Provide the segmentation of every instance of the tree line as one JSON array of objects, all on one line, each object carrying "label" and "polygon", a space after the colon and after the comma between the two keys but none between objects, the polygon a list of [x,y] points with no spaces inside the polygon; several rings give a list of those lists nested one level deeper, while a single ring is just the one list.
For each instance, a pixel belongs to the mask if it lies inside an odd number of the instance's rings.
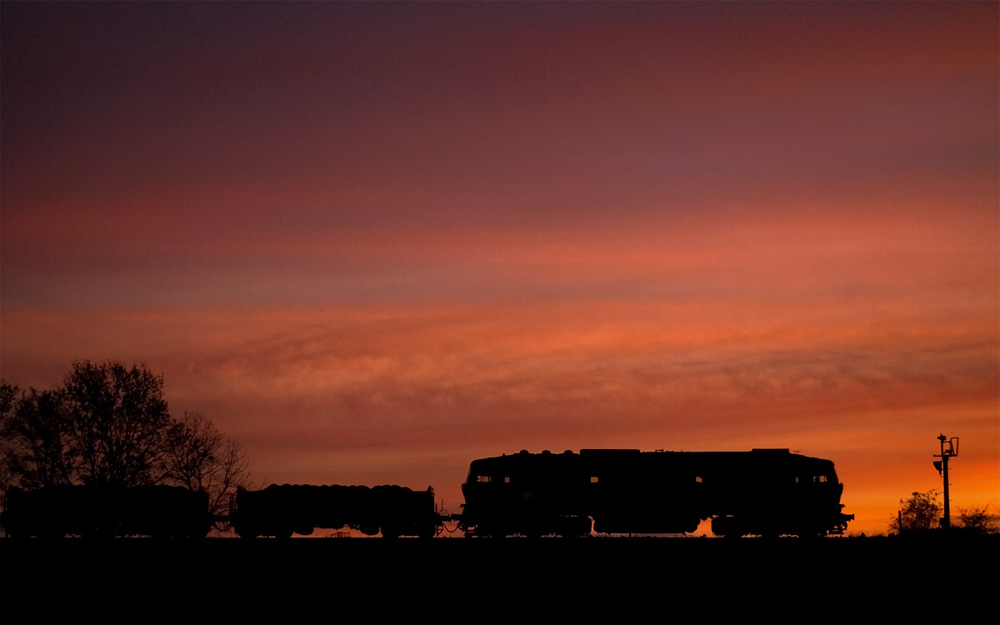
[{"label": "tree line", "polygon": [[35,489],[55,485],[83,485],[128,487],[163,484],[208,491],[211,513],[219,518],[237,486],[249,486],[250,468],[248,457],[237,441],[224,436],[204,414],[187,411],[179,417],[171,416],[164,394],[164,376],[154,374],[143,364],[129,366],[117,361],[98,362],[76,361],[60,387],[46,390],[24,389],[0,379],[0,488],[4,493],[11,488]]},{"label": "tree line", "polygon": [[[894,534],[926,532],[941,527],[942,506],[938,500],[939,493],[933,489],[926,492],[913,492],[910,497],[900,499],[897,514],[889,520],[889,529]],[[995,533],[997,529],[996,519],[990,514],[989,505],[960,508],[956,528],[976,533]]]}]

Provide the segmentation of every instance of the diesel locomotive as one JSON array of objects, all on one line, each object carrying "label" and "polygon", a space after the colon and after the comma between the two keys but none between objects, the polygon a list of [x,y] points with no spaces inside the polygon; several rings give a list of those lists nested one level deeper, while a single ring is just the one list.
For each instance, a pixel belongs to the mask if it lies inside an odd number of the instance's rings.
[{"label": "diesel locomotive", "polygon": [[754,449],[748,452],[687,452],[604,449],[585,449],[577,453],[520,453],[473,461],[463,491],[465,502],[459,523],[468,536],[544,535],[579,536],[591,533],[686,533],[695,531],[703,520],[711,519],[712,533],[718,536],[777,535],[817,536],[842,533],[853,516],[844,514],[840,500],[843,490],[831,461],[792,453],[787,449]]}]

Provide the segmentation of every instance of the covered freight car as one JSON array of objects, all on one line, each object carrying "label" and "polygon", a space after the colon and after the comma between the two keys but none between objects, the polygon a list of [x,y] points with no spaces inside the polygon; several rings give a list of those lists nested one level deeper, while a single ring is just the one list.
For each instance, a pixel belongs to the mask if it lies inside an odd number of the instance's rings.
[{"label": "covered freight car", "polygon": [[791,453],[786,449],[755,449],[748,452],[688,452],[588,449],[579,452],[529,454],[526,450],[514,455],[474,460],[463,488],[465,502],[460,524],[469,536],[546,535],[579,536],[593,531],[608,533],[678,533],[695,531],[702,520],[711,519],[715,535],[781,535],[816,536],[842,532],[853,515],[843,515],[840,499],[843,490],[831,461]]},{"label": "covered freight car", "polygon": [[383,537],[416,536],[428,538],[436,536],[441,520],[435,509],[433,489],[429,487],[426,491],[415,491],[403,486],[389,485],[375,486],[311,485],[273,485],[261,490],[238,489],[231,506],[230,521],[237,534],[245,539],[260,536],[290,537],[294,533],[309,535],[317,528],[338,529],[346,527],[358,530],[367,535],[375,535],[381,533]]},{"label": "covered freight car", "polygon": [[177,537],[204,538],[211,528],[213,519],[208,510],[208,495],[204,490],[194,491],[180,487],[161,485],[129,487],[68,485],[56,485],[33,490],[12,489],[6,494],[5,508],[0,518],[0,522],[10,537],[62,537],[69,535],[88,537],[105,537],[139,535],[159,537]]}]

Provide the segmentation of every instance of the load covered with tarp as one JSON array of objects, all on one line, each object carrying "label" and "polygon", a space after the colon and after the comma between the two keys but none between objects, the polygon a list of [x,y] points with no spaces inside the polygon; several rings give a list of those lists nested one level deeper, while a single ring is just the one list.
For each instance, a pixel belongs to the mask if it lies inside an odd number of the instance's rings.
[{"label": "load covered with tarp", "polygon": [[412,536],[431,537],[436,534],[440,521],[435,509],[433,490],[415,491],[406,487],[394,485],[368,486],[273,484],[261,490],[238,489],[230,515],[231,523],[238,535],[247,538],[262,536],[289,537],[294,533],[309,535],[317,528],[332,529],[349,528],[358,530],[367,535],[381,534],[385,537]]},{"label": "load covered with tarp", "polygon": [[129,487],[111,486],[56,485],[33,490],[12,489],[7,493],[5,509],[0,522],[11,537],[60,537],[71,535],[89,537],[143,535],[158,537],[205,537],[211,526],[212,518],[208,510],[208,494],[204,491],[194,491],[180,487],[157,485]]}]

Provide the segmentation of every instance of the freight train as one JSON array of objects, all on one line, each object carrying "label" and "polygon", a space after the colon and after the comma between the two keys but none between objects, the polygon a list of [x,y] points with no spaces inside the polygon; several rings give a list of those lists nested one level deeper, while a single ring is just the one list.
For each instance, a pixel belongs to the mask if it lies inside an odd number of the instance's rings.
[{"label": "freight train", "polygon": [[[842,534],[853,515],[843,514],[840,501],[843,490],[831,461],[792,453],[787,449],[756,449],[746,452],[691,452],[585,449],[577,453],[526,452],[474,460],[462,489],[465,500],[461,514],[445,515],[437,511],[432,487],[420,492],[402,486],[272,485],[260,490],[238,489],[225,518],[240,537],[309,535],[317,528],[352,528],[368,535],[434,537],[452,520],[467,537],[544,536],[577,537],[597,533],[661,534],[694,532],[703,520],[711,519],[712,533],[724,537],[793,535],[807,537]],[[207,513],[207,495],[165,486],[113,490],[64,485],[30,492],[11,490],[0,522],[11,536],[105,535],[204,536],[215,520]]]}]

